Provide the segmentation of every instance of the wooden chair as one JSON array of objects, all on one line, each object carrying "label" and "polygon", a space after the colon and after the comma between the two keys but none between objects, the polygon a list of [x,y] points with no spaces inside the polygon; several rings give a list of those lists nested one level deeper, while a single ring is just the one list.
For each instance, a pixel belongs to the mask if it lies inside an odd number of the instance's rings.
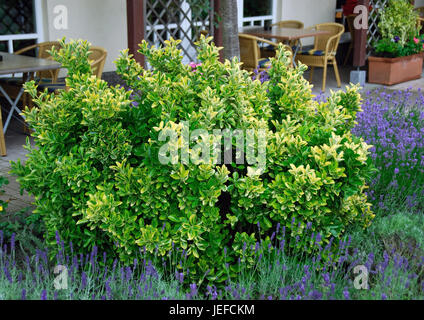
[{"label": "wooden chair", "polygon": [[355,14],[354,14],[347,16],[346,19],[349,31],[351,36],[351,40],[343,65],[345,66],[347,63],[352,53],[354,46],[355,40],[355,36],[354,21],[357,15]]},{"label": "wooden chair", "polygon": [[[277,26],[281,28],[285,28],[302,29],[304,28],[304,23],[300,21],[296,20],[283,20],[285,21],[280,21],[278,22],[273,24],[272,26]],[[292,48],[300,43],[300,40],[293,40],[286,43]]]},{"label": "wooden chair", "polygon": [[[273,24],[270,26],[277,26],[283,28],[303,29],[304,28],[304,24],[300,21],[296,20],[284,20]],[[268,46],[266,47],[261,49],[261,52],[262,56],[267,57],[271,57],[275,55],[275,51],[273,47],[272,46]],[[283,42],[288,45],[293,49],[295,46],[300,45],[301,47],[301,41],[299,40],[290,40],[292,41]]]},{"label": "wooden chair", "polygon": [[[61,48],[59,41],[50,41],[36,44],[26,47],[15,52],[14,54],[18,55],[22,55],[30,52],[35,50],[35,57],[39,58],[48,59],[52,60],[53,59],[48,51],[55,47],[55,49]],[[14,74],[9,78],[0,78],[1,86],[7,91],[9,96],[13,99],[16,99],[23,84],[23,79],[20,77],[15,77]],[[35,74],[35,79],[38,84],[49,83],[55,83],[57,80],[59,72],[59,69],[55,69],[53,70],[48,70],[40,71]],[[31,98],[28,93],[24,93],[20,100],[24,106],[29,106],[30,108],[34,105]],[[28,132],[26,126],[24,126],[24,132]]]},{"label": "wooden chair", "polygon": [[420,17],[423,17],[424,19],[424,6],[420,6],[422,7],[418,7],[413,10],[415,10],[419,13]]},{"label": "wooden chair", "polygon": [[417,27],[420,31],[419,30],[420,35],[424,33],[424,18],[418,17],[417,20]]},{"label": "wooden chair", "polygon": [[424,32],[424,6],[420,7],[418,7],[414,9],[418,12],[419,16],[417,20],[417,27],[420,28],[420,34],[423,34]]},{"label": "wooden chair", "polygon": [[209,35],[209,31],[207,30],[201,30],[200,33],[200,35],[204,35],[206,37]]},{"label": "wooden chair", "polygon": [[90,63],[92,69],[93,75],[100,79],[102,75],[104,67],[106,61],[107,53],[106,49],[105,49],[101,47],[94,46],[90,47],[90,52],[89,58],[91,62]]},{"label": "wooden chair", "polygon": [[284,20],[275,23],[271,25],[273,26],[277,26],[282,28],[286,28],[303,29],[304,27],[304,26],[303,22],[296,20]]},{"label": "wooden chair", "polygon": [[341,36],[344,32],[346,28],[342,25],[337,23],[324,23],[315,25],[312,29],[327,31],[331,33],[329,34],[316,36],[314,42],[314,47],[312,50],[299,52],[296,57],[296,61],[304,63],[311,68],[310,73],[310,82],[312,82],[314,69],[316,67],[320,67],[324,68],[323,76],[322,91],[325,91],[328,64],[332,64],[334,68],[336,78],[338,87],[341,87],[341,82],[336,59],[336,55]]},{"label": "wooden chair", "polygon": [[209,30],[202,29],[202,31],[201,29],[196,39],[196,41],[199,41],[201,37],[201,35],[203,35],[207,38],[209,35]]},{"label": "wooden chair", "polygon": [[[97,78],[101,79],[107,55],[107,51],[102,47],[92,46],[89,51],[90,51],[89,57],[90,65],[92,70],[92,74],[96,76]],[[65,81],[53,83],[45,84],[40,84],[37,88],[42,91],[47,88],[49,92],[54,92],[60,89],[66,89]]]},{"label": "wooden chair", "polygon": [[[33,50],[37,51],[36,56],[38,58],[53,60],[53,59],[48,51],[55,47],[56,50],[61,48],[59,41],[51,41],[49,42],[44,42],[29,46],[15,52],[16,55],[20,55]],[[56,82],[59,72],[59,68],[54,70],[40,71],[36,73],[36,78],[40,83],[45,81],[53,83]]]},{"label": "wooden chair", "polygon": [[[274,46],[274,48],[278,48],[278,44],[268,40],[250,35],[246,34],[239,33],[240,53],[240,59],[243,64],[242,68],[251,71],[257,69],[260,71],[266,70],[266,64],[270,60],[266,58],[261,58],[261,54],[260,49],[258,43],[260,42],[268,44]],[[292,53],[290,46],[285,46],[285,49],[290,51]]]},{"label": "wooden chair", "polygon": [[[36,52],[35,56],[39,58],[52,59],[52,58],[48,52],[50,50],[54,47],[59,50],[60,46],[60,43],[56,41],[49,42],[44,42],[29,46],[15,52],[16,55],[21,55],[29,52],[34,50]],[[0,78],[1,85],[8,93],[11,98],[16,98],[23,84],[23,79],[20,77],[15,77],[13,73],[12,77],[4,78]],[[35,74],[35,79],[39,83],[52,83],[56,82],[58,77],[59,69],[51,70],[40,71]],[[29,99],[28,95],[25,93],[21,99],[24,103]]]}]

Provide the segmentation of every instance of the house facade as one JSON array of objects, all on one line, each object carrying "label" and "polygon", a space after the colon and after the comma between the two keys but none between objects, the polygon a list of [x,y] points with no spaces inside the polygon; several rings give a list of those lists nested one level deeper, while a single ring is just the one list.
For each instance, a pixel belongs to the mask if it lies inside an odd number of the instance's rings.
[{"label": "house facade", "polygon": [[[120,50],[128,47],[127,0],[12,0],[5,0],[5,4],[0,10],[3,23],[0,22],[0,51],[16,51],[17,47],[31,41],[37,42],[58,40],[64,36],[68,39],[86,39],[94,45],[103,47],[109,52],[104,71],[113,71],[115,67],[113,61],[118,57]],[[238,0],[238,19],[239,27],[246,26],[263,26],[265,20],[279,21],[284,20],[301,20],[307,27],[318,23],[335,21],[337,6],[337,0]],[[152,7],[156,0],[144,0],[146,19],[151,19],[157,16],[158,21],[146,26],[145,34],[150,36],[151,42],[158,43],[166,37],[175,36],[172,29],[166,29],[159,18],[163,18],[163,9],[166,14],[172,13],[173,7],[157,9]],[[192,13],[190,5],[194,0],[176,0],[168,2],[187,10],[178,18],[181,25],[187,24],[187,28],[181,35],[193,34],[192,28],[201,23],[186,20]],[[415,0],[415,6],[424,6],[424,0]],[[203,25],[208,24],[207,18],[203,17]],[[187,41],[188,55],[192,49]],[[13,11],[13,16],[7,16],[10,12]],[[166,27],[171,28],[172,22]],[[12,31],[12,26],[16,27]]]}]

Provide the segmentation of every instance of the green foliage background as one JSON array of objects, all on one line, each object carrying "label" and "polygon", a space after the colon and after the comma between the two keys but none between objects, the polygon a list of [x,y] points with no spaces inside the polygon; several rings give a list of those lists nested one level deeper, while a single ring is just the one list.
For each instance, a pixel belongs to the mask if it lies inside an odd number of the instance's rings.
[{"label": "green foliage background", "polygon": [[414,10],[414,6],[407,0],[389,0],[389,4],[379,12],[380,21],[378,27],[383,39],[392,39],[397,35],[399,38],[399,43],[404,47],[409,39],[412,37],[416,36],[418,31],[417,28],[417,24],[418,12]]},{"label": "green foliage background", "polygon": [[374,44],[375,54],[378,56],[393,58],[407,56],[419,53],[423,51],[423,44],[424,36],[419,34],[420,30],[418,26],[417,19],[419,16],[418,12],[414,10],[414,6],[407,0],[390,0],[387,6],[378,11],[379,22],[378,25],[378,29],[382,37]]}]

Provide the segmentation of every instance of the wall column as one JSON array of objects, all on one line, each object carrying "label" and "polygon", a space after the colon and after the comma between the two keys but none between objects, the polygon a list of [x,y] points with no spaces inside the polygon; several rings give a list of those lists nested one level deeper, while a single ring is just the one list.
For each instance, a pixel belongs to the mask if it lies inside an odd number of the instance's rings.
[{"label": "wall column", "polygon": [[[222,21],[215,21],[217,20],[217,16],[215,15],[219,15],[220,1],[221,0],[214,0],[213,5],[214,5],[213,12],[214,15],[213,20],[215,22],[213,27],[214,29],[214,42],[217,47],[222,47],[223,45]],[[222,49],[220,52],[220,61],[223,62],[222,56]]]},{"label": "wall column", "polygon": [[144,66],[145,62],[145,57],[141,54],[136,51],[140,48],[138,46],[144,38],[145,34],[145,23],[144,19],[145,7],[145,0],[127,0],[127,22],[128,44],[129,52],[134,55],[135,60]]},{"label": "wall column", "polygon": [[[360,67],[365,66],[366,60],[367,39],[368,29],[356,29],[354,30],[355,34],[354,52],[353,59],[353,66],[358,67]],[[357,5],[363,5],[367,8],[368,12],[367,17],[368,19],[369,11],[369,0],[359,0]]]}]

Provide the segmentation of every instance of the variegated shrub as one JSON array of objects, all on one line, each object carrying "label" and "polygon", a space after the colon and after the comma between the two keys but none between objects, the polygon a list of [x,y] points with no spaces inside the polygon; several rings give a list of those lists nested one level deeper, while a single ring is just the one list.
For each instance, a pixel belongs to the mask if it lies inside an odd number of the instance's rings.
[{"label": "variegated shrub", "polygon": [[[13,163],[13,170],[22,186],[36,197],[37,212],[41,214],[48,230],[47,238],[54,247],[56,229],[65,242],[73,241],[74,249],[88,249],[96,245],[105,250],[118,254],[121,260],[130,262],[140,249],[152,255],[165,255],[175,247],[185,249],[185,266],[190,269],[190,280],[206,279],[218,282],[237,275],[239,257],[248,267],[257,242],[266,248],[273,239],[292,238],[291,245],[299,250],[310,250],[314,241],[326,243],[331,236],[342,237],[345,228],[352,224],[369,225],[373,217],[364,192],[371,169],[366,144],[350,133],[361,103],[357,88],[352,87],[343,92],[334,93],[326,103],[314,102],[310,85],[301,77],[306,67],[290,68],[289,54],[279,50],[269,71],[270,81],[263,83],[252,79],[248,72],[241,70],[237,60],[219,62],[219,49],[202,37],[198,44],[198,64],[195,69],[183,63],[177,41],[171,40],[162,48],[149,47],[146,41],[140,45],[140,52],[146,56],[151,68],[143,69],[125,49],[116,63],[118,72],[132,90],[113,87],[91,75],[87,59],[88,44],[84,42],[71,42],[53,56],[71,71],[66,81],[68,89],[57,94],[37,93],[34,82],[25,85],[38,107],[24,112],[36,142],[36,148],[28,147],[30,152],[26,163]],[[191,132],[202,129],[212,133],[215,129],[250,130],[266,132],[266,167],[260,174],[253,166],[237,163],[217,164],[213,156],[200,162],[176,161],[166,164],[159,162],[160,151],[165,142],[159,135],[165,131],[175,132],[181,137],[174,143],[168,141],[170,148],[180,154],[183,148],[191,155],[195,154],[194,142],[216,144],[222,136],[202,136],[195,141],[183,142],[183,132]],[[277,225],[285,227],[286,234],[271,235]],[[312,238],[310,233],[321,234],[321,239]]]}]

